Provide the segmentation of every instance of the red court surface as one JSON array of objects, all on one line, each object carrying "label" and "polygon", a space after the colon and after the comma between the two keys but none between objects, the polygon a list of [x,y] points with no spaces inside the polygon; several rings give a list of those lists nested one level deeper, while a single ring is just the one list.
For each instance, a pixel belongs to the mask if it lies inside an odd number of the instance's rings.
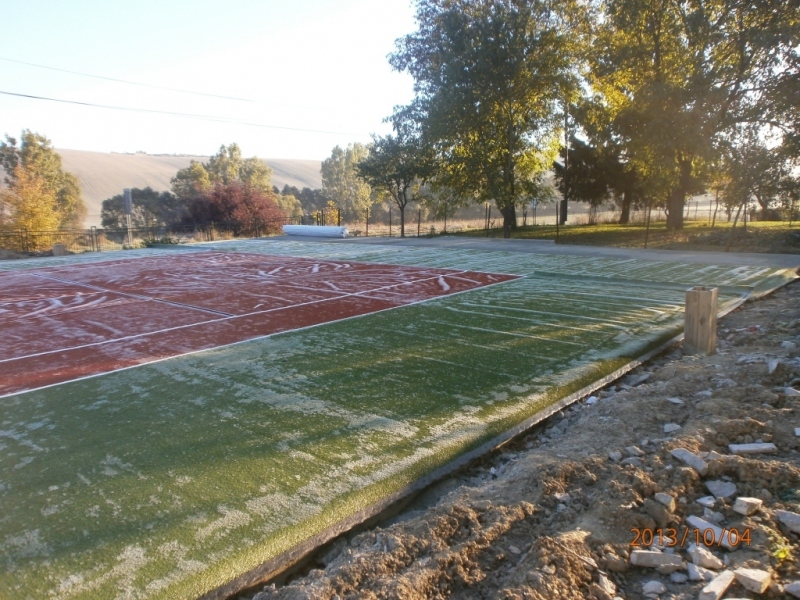
[{"label": "red court surface", "polygon": [[134,259],[125,259],[32,270],[0,273],[0,396],[15,393],[269,335],[402,306],[518,278],[511,275],[263,255],[209,251]]}]

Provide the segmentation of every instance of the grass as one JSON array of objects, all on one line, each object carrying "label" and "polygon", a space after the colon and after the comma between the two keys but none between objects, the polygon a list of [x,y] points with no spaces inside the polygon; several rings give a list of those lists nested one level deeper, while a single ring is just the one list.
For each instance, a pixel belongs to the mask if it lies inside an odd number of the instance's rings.
[{"label": "grass", "polygon": [[[749,222],[745,230],[740,221],[731,237],[732,222],[718,221],[712,229],[706,221],[687,221],[683,230],[677,232],[667,231],[665,221],[652,222],[648,234],[644,224],[639,223],[626,225],[607,223],[591,225],[567,225],[559,227],[558,236],[559,243],[619,247],[644,247],[646,236],[648,248],[657,249],[703,251],[723,251],[731,239],[730,252],[800,253],[800,225],[790,229],[788,222]],[[512,238],[556,240],[556,227],[552,225],[518,227],[512,234]],[[486,230],[474,230],[454,234],[473,237],[486,237]],[[493,237],[502,237],[502,229],[492,229],[488,234]]]},{"label": "grass", "polygon": [[721,286],[721,302],[735,302],[749,286],[786,275],[761,267],[713,267],[674,263],[456,250],[446,253],[430,249],[272,241],[232,242],[217,245],[222,249],[515,273],[522,279],[424,303],[223,348],[1,399],[0,497],[5,508],[0,522],[0,597],[106,598],[111,597],[196,598],[424,475],[621,366],[680,330],[685,287],[693,282]]}]

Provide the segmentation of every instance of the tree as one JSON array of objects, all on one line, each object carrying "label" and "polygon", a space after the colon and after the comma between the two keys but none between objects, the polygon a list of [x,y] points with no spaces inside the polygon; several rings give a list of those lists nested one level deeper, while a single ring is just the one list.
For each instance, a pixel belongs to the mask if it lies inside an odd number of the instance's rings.
[{"label": "tree", "polygon": [[342,215],[345,221],[360,221],[364,219],[371,203],[372,190],[368,184],[358,176],[356,166],[368,156],[368,148],[361,143],[354,143],[343,149],[337,145],[332,151],[330,157],[323,161],[321,166],[322,184],[322,192],[327,199],[333,202],[342,211]]},{"label": "tree", "polygon": [[0,193],[0,202],[10,208],[10,227],[14,229],[25,229],[33,231],[42,231],[58,229],[64,220],[61,205],[58,198],[44,178],[19,164],[11,171],[9,179],[14,183]]},{"label": "tree", "polygon": [[295,186],[290,186],[286,183],[280,193],[283,195],[291,195],[298,199],[305,213],[310,214],[320,210],[325,206],[328,199],[322,191],[318,189],[313,189],[306,187],[299,189]]},{"label": "tree", "polygon": [[[477,201],[494,201],[503,215],[505,237],[516,225],[516,206],[534,193],[555,155],[560,119],[556,118],[562,101],[574,99],[578,81],[573,72],[577,34],[567,35],[564,26],[564,12],[554,4],[543,0],[418,0],[417,7],[418,31],[399,40],[390,61],[396,70],[409,72],[415,80],[416,100],[406,110],[418,119],[424,135],[436,149],[446,185]],[[575,7],[570,2],[558,6]]]},{"label": "tree", "polygon": [[398,207],[400,212],[400,229],[401,237],[405,237],[405,209],[410,202],[419,202],[421,197],[421,187],[434,174],[434,163],[429,149],[425,147],[420,138],[405,131],[400,127],[395,135],[375,138],[369,153],[357,166],[358,175],[372,188],[386,193]]},{"label": "tree", "polygon": [[[24,129],[19,147],[16,139],[6,135],[6,142],[0,142],[0,162],[6,174],[5,181],[11,193],[15,195],[15,211],[21,210],[26,216],[23,221],[31,219],[36,222],[53,224],[53,228],[74,227],[81,225],[86,215],[86,210],[77,178],[72,174],[62,170],[61,158],[52,147],[49,139],[42,135]],[[48,215],[57,215],[56,222],[49,216],[39,219],[32,216],[34,207],[44,211]],[[32,196],[36,190],[44,194],[40,200]],[[21,206],[18,202],[31,202],[31,207]],[[13,225],[16,219],[12,213],[10,220]],[[56,202],[53,207],[49,208],[52,202]],[[15,226],[22,227],[18,222]]]},{"label": "tree", "polygon": [[[131,221],[133,227],[167,226],[180,222],[183,218],[186,212],[185,202],[180,200],[170,192],[158,192],[149,187],[143,189],[131,188],[132,204]],[[108,228],[121,228],[126,226],[124,211],[124,195],[120,194],[103,201],[101,212],[102,226]]]},{"label": "tree", "polygon": [[277,232],[285,221],[286,215],[277,205],[275,195],[271,190],[265,191],[246,183],[235,181],[228,184],[218,182],[210,193],[192,199],[188,204],[188,212],[187,221],[197,223],[223,223],[231,225],[237,235],[259,232]]},{"label": "tree", "polygon": [[612,134],[624,149],[625,157],[632,162],[637,161],[643,174],[658,173],[659,182],[668,175],[668,228],[682,229],[684,204],[688,195],[702,191],[704,165],[714,159],[718,138],[737,124],[764,122],[785,115],[778,107],[780,98],[775,92],[788,63],[797,54],[799,18],[796,3],[770,0],[749,3],[736,0],[609,0],[598,23],[589,82],[608,118]]},{"label": "tree", "polygon": [[298,218],[303,215],[303,208],[299,200],[293,194],[278,194],[274,197],[279,208],[285,213],[287,217]]},{"label": "tree", "polygon": [[234,143],[228,146],[222,145],[217,153],[204,164],[193,160],[187,168],[179,170],[171,180],[173,193],[180,198],[188,198],[209,192],[218,184],[227,185],[236,182],[246,184],[253,188],[266,192],[271,192],[271,181],[272,171],[269,166],[256,157],[242,160],[242,154],[238,145]]}]

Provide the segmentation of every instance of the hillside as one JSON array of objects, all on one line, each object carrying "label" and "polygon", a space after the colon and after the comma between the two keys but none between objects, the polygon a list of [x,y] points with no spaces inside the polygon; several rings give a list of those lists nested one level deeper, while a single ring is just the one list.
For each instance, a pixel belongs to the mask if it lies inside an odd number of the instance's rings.
[{"label": "hillside", "polygon": [[[64,170],[73,173],[79,180],[88,211],[85,226],[100,226],[101,201],[122,192],[125,187],[151,187],[157,191],[170,190],[170,180],[178,170],[187,167],[191,160],[208,161],[208,156],[185,156],[106,153],[64,149],[57,149],[62,158]],[[264,159],[273,171],[273,184],[280,188],[287,184],[291,186],[321,188],[320,160]],[[0,181],[3,175],[0,168]]]}]

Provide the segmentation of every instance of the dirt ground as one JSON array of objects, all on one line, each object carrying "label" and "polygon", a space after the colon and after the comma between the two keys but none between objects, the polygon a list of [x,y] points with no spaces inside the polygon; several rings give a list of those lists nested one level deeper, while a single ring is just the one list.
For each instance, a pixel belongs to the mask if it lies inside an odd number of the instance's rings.
[{"label": "dirt ground", "polygon": [[[800,283],[795,283],[762,300],[751,302],[719,321],[719,353],[705,358],[686,356],[676,346],[593,396],[556,415],[537,429],[494,453],[483,461],[427,490],[400,514],[389,521],[333,542],[301,575],[247,596],[256,599],[400,599],[437,598],[578,599],[698,598],[710,578],[732,582],[725,593],[705,598],[790,598],[800,577],[800,526],[778,510],[800,513],[800,406]],[[753,442],[773,443],[777,449],[767,454],[735,455],[729,445]],[[724,527],[731,550],[721,547],[709,525],[691,526],[686,519],[693,515]],[[732,510],[738,497],[752,497],[764,503],[749,517]],[[657,552],[642,559],[665,563],[659,569],[630,564],[634,551]],[[694,468],[675,458],[670,451],[683,448],[704,460]]]}]

